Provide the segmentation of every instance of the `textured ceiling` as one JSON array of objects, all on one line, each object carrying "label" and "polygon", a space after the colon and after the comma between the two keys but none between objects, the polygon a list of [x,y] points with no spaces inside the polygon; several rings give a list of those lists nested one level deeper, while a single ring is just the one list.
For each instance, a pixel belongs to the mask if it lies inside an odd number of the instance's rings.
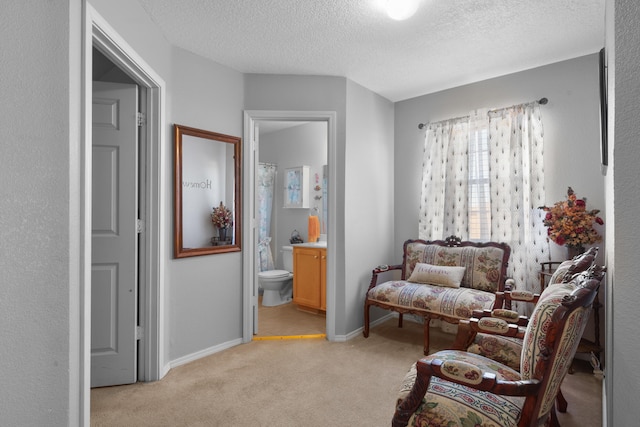
[{"label": "textured ceiling", "polygon": [[604,45],[604,0],[422,0],[416,15],[405,21],[393,21],[380,8],[380,0],[138,0],[172,44],[244,73],[263,73],[343,76],[393,101],[397,101],[596,52]]}]

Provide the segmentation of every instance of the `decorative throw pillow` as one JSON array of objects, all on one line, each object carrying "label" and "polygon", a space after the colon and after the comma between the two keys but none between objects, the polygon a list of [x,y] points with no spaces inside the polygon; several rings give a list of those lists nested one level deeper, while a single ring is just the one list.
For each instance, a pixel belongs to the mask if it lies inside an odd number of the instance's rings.
[{"label": "decorative throw pillow", "polygon": [[417,263],[408,281],[418,283],[422,283],[448,287],[460,287],[461,282],[465,272],[465,267],[457,266],[446,266],[432,265],[424,263]]}]

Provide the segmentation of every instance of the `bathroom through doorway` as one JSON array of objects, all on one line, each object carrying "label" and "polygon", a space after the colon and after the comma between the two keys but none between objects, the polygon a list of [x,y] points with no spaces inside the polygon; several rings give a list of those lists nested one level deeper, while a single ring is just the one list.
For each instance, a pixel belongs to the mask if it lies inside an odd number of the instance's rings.
[{"label": "bathroom through doorway", "polygon": [[[246,111],[245,116],[245,157],[243,162],[247,173],[244,188],[245,205],[249,207],[245,212],[249,216],[248,223],[254,225],[245,238],[243,245],[248,252],[244,262],[245,282],[245,308],[243,342],[255,339],[284,339],[325,336],[330,340],[335,328],[333,296],[335,292],[331,257],[332,203],[331,157],[335,149],[335,112],[302,112]],[[326,280],[326,312],[310,310],[287,301],[285,287],[283,300],[272,304],[262,305],[264,291],[260,287],[259,272],[266,270],[278,270],[285,271],[283,250],[291,249],[291,237],[298,234],[304,242],[308,241],[308,218],[311,214],[318,215],[321,224],[320,231],[327,247]],[[285,177],[289,169],[306,166],[309,191],[307,203],[295,208],[287,207],[285,201]],[[260,166],[275,170],[272,184],[271,217],[268,221],[268,234],[264,229],[264,220],[261,225],[261,199],[259,186],[263,185],[260,172]],[[265,256],[265,247],[269,250],[271,256]]]},{"label": "bathroom through doorway", "polygon": [[[256,201],[258,273],[258,325],[253,339],[287,339],[307,337],[324,337],[326,329],[325,311],[321,309],[312,309],[299,304],[300,300],[294,297],[293,247],[302,242],[317,241],[318,233],[326,243],[327,205],[327,123],[320,121],[258,121],[258,146],[257,150],[258,164],[256,179]],[[317,230],[308,230],[310,217],[317,218]],[[297,277],[298,287],[304,283]],[[310,282],[303,286],[314,286]]]}]

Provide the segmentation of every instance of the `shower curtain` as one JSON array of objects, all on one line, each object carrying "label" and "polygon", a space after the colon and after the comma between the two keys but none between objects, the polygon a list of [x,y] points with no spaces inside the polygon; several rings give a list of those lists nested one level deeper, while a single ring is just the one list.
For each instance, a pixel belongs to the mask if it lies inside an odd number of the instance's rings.
[{"label": "shower curtain", "polygon": [[259,163],[257,178],[258,234],[258,257],[259,271],[266,271],[274,269],[274,263],[270,244],[271,240],[270,231],[275,182],[275,178],[278,165],[266,163]]}]

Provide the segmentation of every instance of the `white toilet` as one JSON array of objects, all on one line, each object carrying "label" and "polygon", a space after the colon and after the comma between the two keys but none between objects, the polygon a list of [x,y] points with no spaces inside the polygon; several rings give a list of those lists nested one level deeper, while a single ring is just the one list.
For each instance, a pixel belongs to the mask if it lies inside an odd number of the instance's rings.
[{"label": "white toilet", "polygon": [[263,290],[262,306],[276,306],[290,302],[292,300],[293,278],[293,261],[292,246],[283,246],[282,249],[284,270],[271,270],[263,271],[258,273],[259,285]]}]

